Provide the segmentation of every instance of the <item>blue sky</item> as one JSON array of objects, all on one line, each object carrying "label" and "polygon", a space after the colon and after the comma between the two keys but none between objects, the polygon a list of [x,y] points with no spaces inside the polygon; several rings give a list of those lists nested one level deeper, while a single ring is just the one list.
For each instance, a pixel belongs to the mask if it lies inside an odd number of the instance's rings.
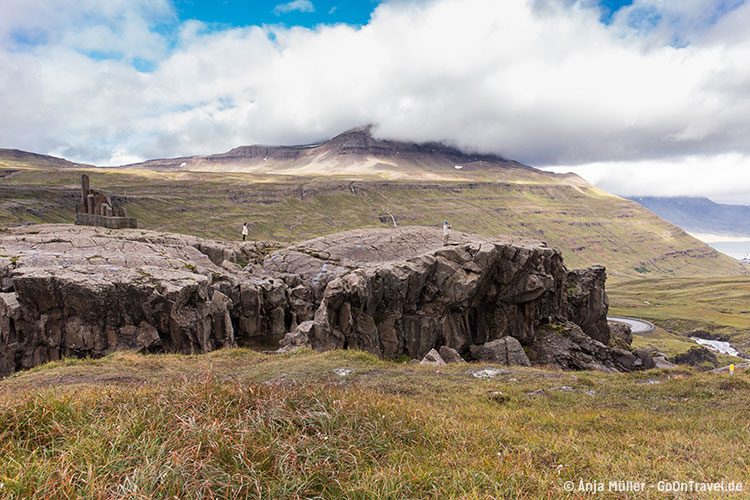
[{"label": "blue sky", "polygon": [[[227,26],[240,26],[282,23],[288,25],[296,25],[310,27],[320,24],[343,23],[355,25],[362,25],[367,23],[373,11],[382,0],[303,0],[295,4],[293,0],[173,0],[180,20],[196,19],[206,23]],[[625,6],[632,4],[633,0],[602,0],[603,20],[607,23],[616,11]],[[287,9],[278,6],[289,5]]]},{"label": "blue sky", "polygon": [[632,4],[634,0],[602,0],[601,3],[604,13],[604,20],[607,21],[611,18],[614,13],[621,8]]},{"label": "blue sky", "polygon": [[[320,24],[343,23],[357,25],[366,24],[372,12],[381,0],[319,0],[299,1],[295,4],[293,0],[175,0],[174,3],[180,20],[195,19],[211,24],[240,26],[282,23],[289,25],[313,26]],[[288,4],[288,8],[279,7]]]}]

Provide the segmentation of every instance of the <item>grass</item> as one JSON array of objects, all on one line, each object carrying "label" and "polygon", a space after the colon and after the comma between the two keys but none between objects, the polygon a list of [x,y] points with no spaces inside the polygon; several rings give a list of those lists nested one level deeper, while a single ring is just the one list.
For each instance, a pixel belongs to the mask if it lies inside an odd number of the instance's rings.
[{"label": "grass", "polygon": [[[479,380],[470,374],[486,365],[451,365],[440,369],[386,362],[352,351],[321,353],[305,351],[272,357],[245,350],[225,350],[203,356],[145,356],[119,353],[100,360],[68,360],[43,366],[0,382],[0,482],[4,484],[2,494],[18,497],[285,497],[417,498],[421,497],[578,498],[563,491],[564,481],[629,479],[655,483],[661,480],[738,481],[750,478],[750,437],[745,420],[735,417],[750,405],[750,373],[740,371],[733,377],[682,370],[628,374],[574,373],[522,368],[507,369],[493,379]],[[335,374],[335,367],[353,370],[347,377]],[[645,497],[661,497],[652,490]]]},{"label": "grass", "polygon": [[[614,278],[726,275],[747,272],[737,261],[718,253],[634,203],[586,185],[541,173],[505,171],[496,178],[485,174],[465,173],[465,177],[447,181],[386,181],[374,178],[355,179],[276,176],[230,173],[159,172],[130,170],[120,171],[89,169],[92,186],[126,197],[128,214],[137,217],[141,228],[183,233],[218,239],[238,239],[242,222],[250,222],[250,239],[293,242],[354,228],[391,227],[391,213],[400,225],[437,225],[448,218],[455,230],[490,237],[505,235],[541,240],[562,251],[569,268],[599,264],[606,265]],[[0,210],[0,226],[29,222],[71,222],[81,172],[73,169],[52,169],[25,166],[2,178]]]},{"label": "grass", "polygon": [[750,351],[750,278],[741,276],[712,278],[648,279],[612,283],[607,287],[612,314],[637,317],[648,319],[669,332],[683,336],[695,329],[702,329],[729,336],[734,344],[746,351]]}]

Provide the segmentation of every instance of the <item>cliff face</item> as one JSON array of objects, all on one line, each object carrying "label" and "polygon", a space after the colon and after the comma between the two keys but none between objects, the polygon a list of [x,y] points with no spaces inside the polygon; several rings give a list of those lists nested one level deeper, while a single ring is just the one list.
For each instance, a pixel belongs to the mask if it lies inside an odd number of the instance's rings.
[{"label": "cliff face", "polygon": [[[603,268],[568,272],[558,251],[527,241],[493,241],[456,233],[444,248],[440,231],[426,228],[345,232],[285,248],[266,242],[231,244],[139,230],[109,231],[105,229],[59,225],[22,228],[0,233],[0,376],[65,356],[100,356],[119,349],[155,352],[197,353],[235,345],[271,348],[307,345],[317,349],[351,348],[364,350],[389,359],[404,355],[419,359],[432,349],[447,345],[471,360],[472,347],[505,337],[515,337],[535,362],[575,368],[630,369],[635,358],[627,351],[610,350]],[[560,330],[567,357],[552,356],[538,334],[551,328]],[[570,363],[569,355],[581,362]]]}]

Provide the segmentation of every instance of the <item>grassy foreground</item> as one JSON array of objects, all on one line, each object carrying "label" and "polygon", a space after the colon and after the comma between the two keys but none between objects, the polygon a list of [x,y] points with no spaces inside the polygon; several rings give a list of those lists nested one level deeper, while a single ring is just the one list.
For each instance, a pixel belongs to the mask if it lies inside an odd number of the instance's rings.
[{"label": "grassy foreground", "polygon": [[[202,356],[145,356],[121,353],[99,360],[70,360],[44,366],[0,382],[0,496],[18,497],[260,497],[264,498],[325,497],[389,498],[422,497],[580,498],[582,492],[566,493],[565,481],[633,480],[656,484],[660,481],[750,481],[750,425],[744,416],[750,402],[750,373],[738,372],[734,377],[683,370],[629,374],[577,373],[518,368],[481,372],[490,366],[469,364],[435,368],[381,361],[361,353],[348,351],[317,353],[306,351],[272,357],[245,350],[225,350]],[[641,496],[659,498],[664,495],[650,488]]]}]

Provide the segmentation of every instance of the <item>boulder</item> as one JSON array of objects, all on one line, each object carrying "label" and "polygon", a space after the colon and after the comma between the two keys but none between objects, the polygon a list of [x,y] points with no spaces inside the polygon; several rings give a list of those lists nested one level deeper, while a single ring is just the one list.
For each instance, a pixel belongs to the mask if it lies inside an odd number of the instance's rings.
[{"label": "boulder", "polygon": [[610,348],[601,342],[586,335],[579,326],[571,322],[543,325],[537,331],[537,341],[527,347],[527,351],[529,358],[533,364],[554,366],[574,370],[631,371],[638,367],[636,362],[638,358],[631,352],[623,349]]},{"label": "boulder", "polygon": [[296,326],[296,328],[284,336],[280,343],[280,347],[279,351],[291,351],[309,345],[309,339],[315,323],[311,320],[303,322]]},{"label": "boulder", "polygon": [[632,343],[633,337],[630,325],[623,323],[613,321],[608,323],[610,331],[610,345],[621,348],[628,348]]},{"label": "boulder", "polygon": [[666,357],[658,356],[653,358],[655,364],[654,368],[659,369],[673,369],[677,367],[677,365],[667,360]]},{"label": "boulder", "polygon": [[651,350],[647,349],[635,349],[634,353],[638,359],[637,365],[641,368],[639,369],[648,370],[656,368],[656,364]]},{"label": "boulder", "polygon": [[458,352],[454,349],[450,347],[443,345],[439,350],[440,357],[447,363],[465,363],[465,361]]},{"label": "boulder", "polygon": [[676,364],[681,365],[687,365],[704,369],[716,368],[719,364],[718,360],[715,354],[707,348],[695,346],[697,347],[692,347],[686,352],[672,358],[671,361]]},{"label": "boulder", "polygon": [[446,364],[446,363],[434,348],[427,353],[421,361],[420,365],[438,366],[442,366]]},{"label": "boulder", "polygon": [[500,339],[485,343],[481,345],[471,345],[470,350],[473,360],[503,364],[509,366],[530,366],[531,364],[519,341],[512,337],[508,336]]},{"label": "boulder", "polygon": [[706,331],[707,330],[698,329],[692,331],[687,334],[688,337],[714,341],[730,342],[728,341],[732,340],[728,336]]}]

